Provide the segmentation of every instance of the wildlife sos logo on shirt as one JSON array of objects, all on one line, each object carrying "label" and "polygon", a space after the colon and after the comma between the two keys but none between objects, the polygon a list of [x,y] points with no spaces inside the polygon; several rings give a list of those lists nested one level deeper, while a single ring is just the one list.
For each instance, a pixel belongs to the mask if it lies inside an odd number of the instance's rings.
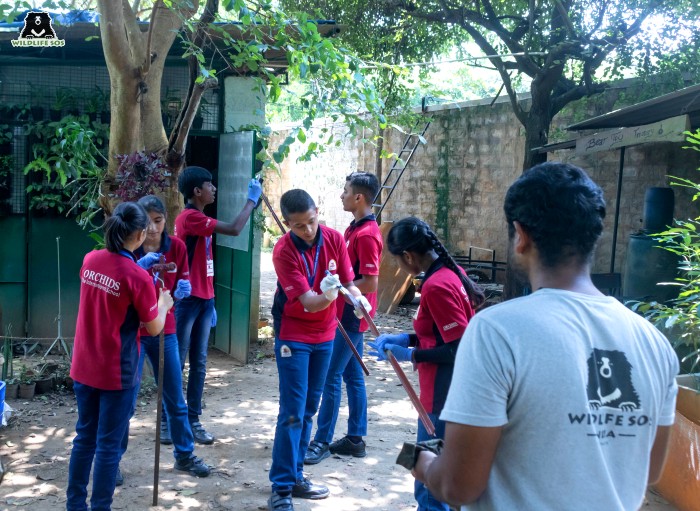
[{"label": "wildlife sos logo on shirt", "polygon": [[31,11],[26,14],[24,21],[24,25],[20,32],[18,39],[10,41],[13,47],[62,47],[66,44],[64,39],[58,39],[52,24],[52,20],[49,13],[40,11],[38,12]]},{"label": "wildlife sos logo on shirt", "polygon": [[632,373],[633,369],[624,352],[613,350],[606,350],[594,348],[587,360],[587,368],[588,380],[587,385],[588,411],[581,413],[569,413],[569,422],[574,425],[594,426],[595,432],[590,432],[587,427],[587,436],[594,436],[606,441],[621,437],[635,437],[637,427],[650,427],[653,423],[651,417],[644,414],[641,406],[639,396],[632,382]]}]

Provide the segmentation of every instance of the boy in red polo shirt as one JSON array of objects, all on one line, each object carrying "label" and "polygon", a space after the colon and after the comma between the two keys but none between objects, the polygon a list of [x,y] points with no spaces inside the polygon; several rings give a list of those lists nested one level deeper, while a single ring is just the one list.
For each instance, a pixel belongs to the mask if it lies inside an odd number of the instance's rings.
[{"label": "boy in red polo shirt", "polygon": [[[367,434],[367,400],[364,376],[361,366],[354,357],[341,332],[336,330],[333,351],[322,397],[321,406],[318,414],[316,434],[306,453],[305,464],[316,464],[334,454],[362,457],[366,456],[366,446],[362,437]],[[376,294],[383,243],[381,232],[372,211],[372,203],[379,189],[378,179],[373,174],[365,172],[354,172],[347,177],[341,198],[344,210],[352,213],[354,218],[344,235],[354,274],[354,283],[373,307],[370,313],[373,317],[377,299]],[[368,328],[366,321],[356,317],[351,306],[342,300],[337,300],[338,317],[361,357],[363,350],[363,334]],[[332,443],[342,395],[342,381],[345,381],[349,413],[347,435]]]},{"label": "boy in red polo shirt", "polygon": [[291,229],[276,244],[273,251],[273,262],[278,279],[272,312],[274,320],[276,361],[279,375],[280,403],[269,475],[272,485],[272,494],[268,502],[271,511],[293,511],[292,497],[322,500],[330,493],[325,486],[312,484],[303,474],[303,462],[310,437],[313,417],[317,410],[332,351],[336,327],[336,309],[334,305],[341,282],[355,296],[369,306],[353,282],[354,275],[343,237],[339,232],[318,224],[318,208],[305,190],[293,189],[283,194],[280,203],[284,223]]},{"label": "boy in red polo shirt", "polygon": [[214,270],[212,234],[216,233],[234,236],[238,236],[248,220],[260,197],[262,189],[257,179],[251,179],[248,186],[247,202],[232,223],[226,223],[207,216],[202,212],[205,206],[214,202],[216,190],[209,171],[201,167],[192,166],[184,169],[179,177],[178,185],[186,203],[185,209],[175,219],[175,236],[185,242],[190,270],[191,295],[176,303],[176,330],[179,346],[180,363],[183,369],[188,352],[190,365],[187,392],[188,417],[195,441],[201,444],[212,444],[215,437],[205,430],[200,421],[202,395],[205,382],[208,341],[210,330],[216,323],[216,312],[214,306],[214,289],[213,284]]}]

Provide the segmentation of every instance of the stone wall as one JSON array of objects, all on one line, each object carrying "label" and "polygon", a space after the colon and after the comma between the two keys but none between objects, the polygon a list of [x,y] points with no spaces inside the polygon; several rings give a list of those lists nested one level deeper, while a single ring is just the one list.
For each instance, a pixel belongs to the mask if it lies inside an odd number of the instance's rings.
[{"label": "stone wall", "polygon": [[[383,213],[382,220],[398,220],[409,215],[419,216],[431,225],[452,253],[465,255],[470,245],[495,250],[497,260],[506,260],[507,236],[502,208],[506,188],[522,173],[524,130],[512,112],[509,102],[502,98],[492,104],[491,100],[473,101],[431,109],[432,124],[426,134],[426,144],[419,147]],[[268,180],[266,188],[277,207],[280,191],[295,187],[305,188],[318,202],[322,218],[328,225],[343,231],[352,216],[342,211],[339,197],[346,174],[354,170],[374,171],[374,147],[359,137],[345,136],[342,126],[326,126],[335,130],[341,141],[340,147],[332,147],[310,162],[297,162],[298,149],[283,164],[281,178]],[[657,143],[626,148],[614,271],[623,272],[629,235],[641,229],[646,188],[656,186],[668,186],[667,176],[672,175],[697,179],[700,156],[698,152],[682,149],[682,143]],[[620,154],[619,149],[578,157],[573,149],[549,153],[549,160],[567,161],[584,168],[604,190],[608,208],[605,229],[596,254],[593,271],[604,273],[610,271],[613,226],[617,201],[616,197]],[[679,218],[698,217],[698,206],[691,203],[691,193],[675,186],[676,197],[675,217]],[[551,130],[563,139],[575,138],[576,133],[562,133],[562,129],[583,113],[570,110],[557,117]],[[610,97],[592,102],[588,112],[583,112],[584,118],[609,111],[614,102]],[[385,148],[396,153],[401,149],[407,135],[392,130],[386,138]],[[478,252],[476,258],[490,259],[489,252]],[[283,131],[272,144],[281,142],[288,134]],[[386,160],[383,165],[384,176],[392,163]]]}]

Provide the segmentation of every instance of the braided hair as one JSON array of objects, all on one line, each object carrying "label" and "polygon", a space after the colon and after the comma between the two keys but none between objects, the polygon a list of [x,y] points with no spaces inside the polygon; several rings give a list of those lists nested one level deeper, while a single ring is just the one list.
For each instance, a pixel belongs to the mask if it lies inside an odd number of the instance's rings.
[{"label": "braided hair", "polygon": [[485,296],[481,288],[468,277],[458,266],[452,257],[436,235],[425,222],[415,217],[407,217],[397,222],[391,229],[387,238],[388,251],[394,255],[400,255],[406,252],[413,252],[423,255],[433,249],[445,266],[456,274],[461,281],[475,310],[485,301]]},{"label": "braided hair", "polygon": [[124,248],[124,244],[132,233],[145,229],[149,225],[150,219],[144,208],[139,204],[132,202],[124,202],[117,205],[112,214],[105,222],[103,226],[106,249],[110,252],[117,253]]}]

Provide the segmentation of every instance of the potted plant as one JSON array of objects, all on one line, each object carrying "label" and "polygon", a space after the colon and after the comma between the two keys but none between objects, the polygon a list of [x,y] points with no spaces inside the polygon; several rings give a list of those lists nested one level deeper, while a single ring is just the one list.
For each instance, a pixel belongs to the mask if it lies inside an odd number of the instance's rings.
[{"label": "potted plant", "polygon": [[9,199],[12,194],[12,184],[14,161],[13,157],[10,155],[0,156],[0,201]]},{"label": "potted plant", "polygon": [[[673,227],[654,236],[662,248],[676,254],[680,260],[680,276],[673,282],[664,284],[677,286],[679,290],[678,297],[665,303],[654,302],[632,302],[632,309],[641,313],[667,334],[679,357],[682,371],[690,374],[677,377],[679,388],[676,410],[676,421],[672,429],[669,451],[661,478],[656,487],[663,496],[682,511],[697,509],[697,497],[700,493],[700,480],[697,476],[696,460],[700,457],[700,376],[694,373],[700,365],[700,318],[698,314],[700,303],[700,217],[687,220],[675,220]],[[689,179],[671,177],[671,184],[692,189],[694,202],[700,196],[700,184]],[[694,133],[686,132],[687,140],[691,145],[686,147],[700,152],[700,129]]]},{"label": "potted plant", "polygon": [[51,121],[58,121],[63,117],[64,113],[66,114],[75,109],[75,100],[72,89],[67,87],[58,87],[55,92],[50,111],[50,117]]},{"label": "potted plant", "polygon": [[19,376],[19,384],[18,397],[21,399],[31,399],[34,397],[36,384],[35,383],[35,373],[30,369],[28,369],[26,365],[22,365]]},{"label": "potted plant", "polygon": [[33,122],[38,122],[43,120],[45,111],[44,104],[46,97],[45,90],[41,87],[30,83],[29,86],[30,109]]},{"label": "potted plant", "polygon": [[5,399],[15,399],[18,397],[19,383],[18,379],[13,377],[5,379]]},{"label": "potted plant", "polygon": [[96,122],[98,114],[108,109],[105,103],[105,95],[101,88],[96,86],[92,93],[87,98],[85,104],[85,110],[91,122]]}]

